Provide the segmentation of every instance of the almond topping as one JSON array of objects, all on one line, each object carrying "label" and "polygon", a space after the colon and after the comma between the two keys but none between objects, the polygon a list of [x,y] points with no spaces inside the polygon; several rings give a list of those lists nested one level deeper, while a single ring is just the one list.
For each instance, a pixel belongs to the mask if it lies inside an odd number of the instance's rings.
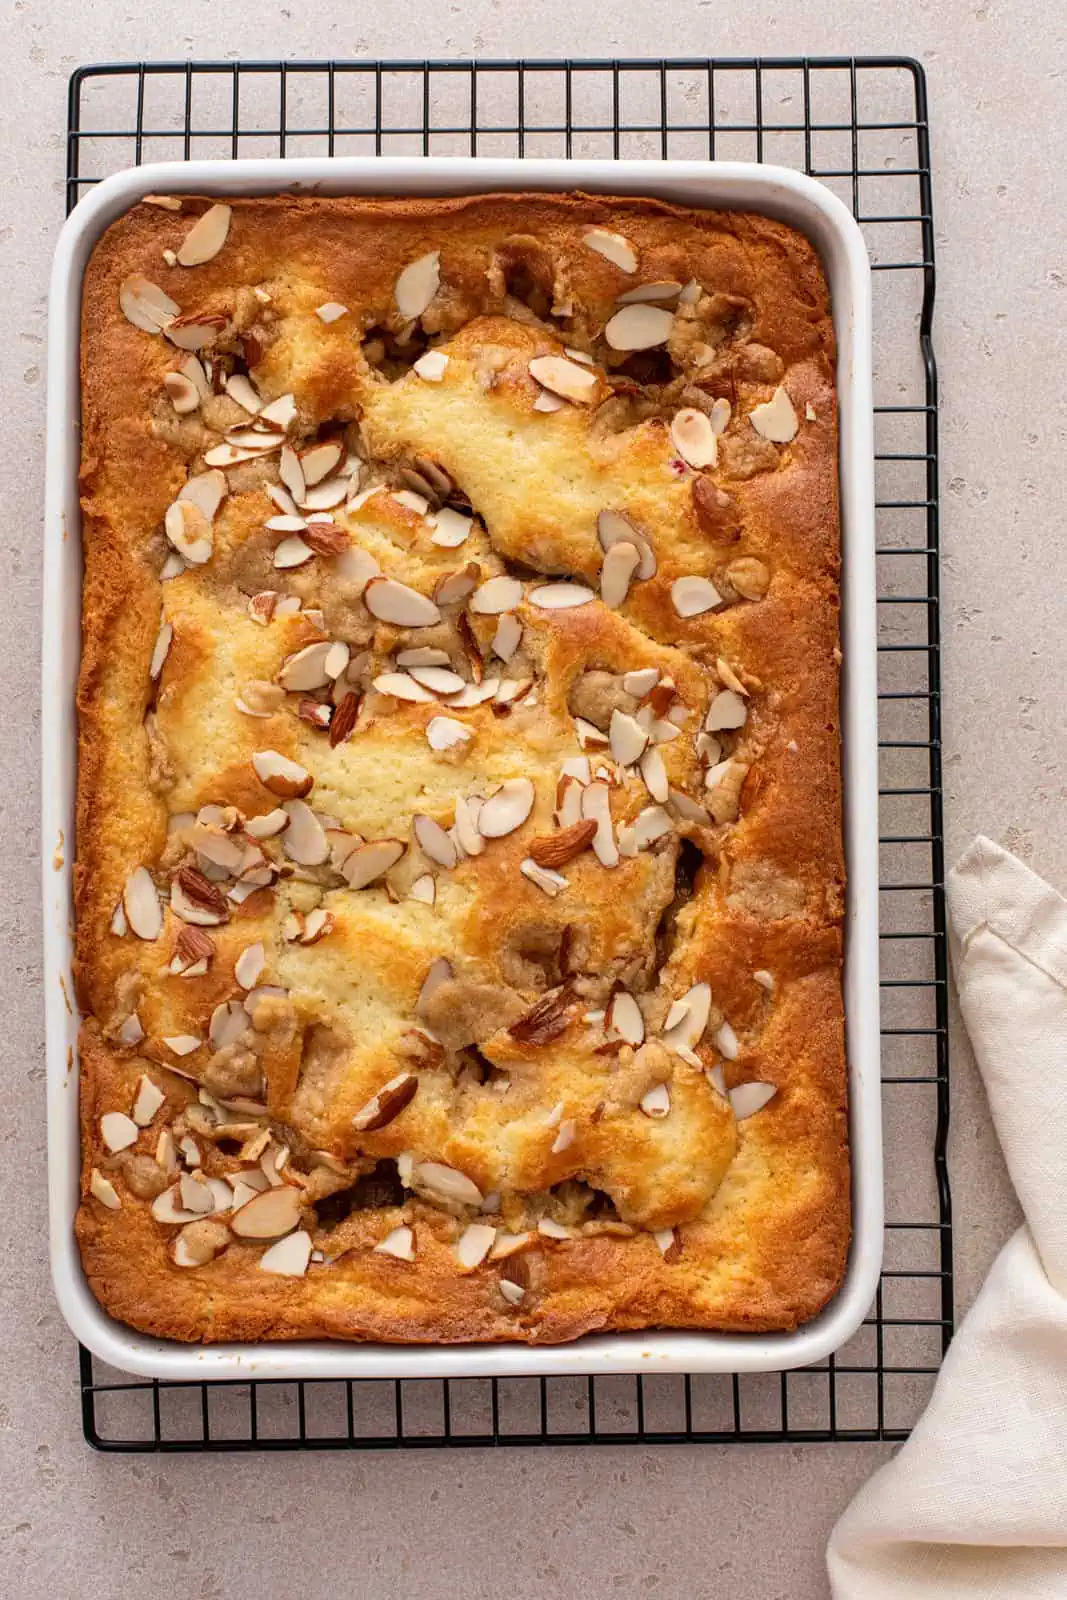
[{"label": "almond topping", "polygon": [[529,856],[520,862],[520,871],[524,876],[552,898],[556,896],[568,887],[568,880],[561,874],[551,869],[542,866]]},{"label": "almond topping", "polygon": [[351,541],[347,532],[332,521],[309,521],[301,536],[302,541],[310,547],[315,554],[326,557],[340,555],[348,550]]},{"label": "almond topping", "polygon": [[261,1257],[258,1264],[259,1270],[282,1276],[301,1277],[305,1275],[312,1256],[312,1239],[306,1231],[300,1231],[291,1234],[269,1247]]},{"label": "almond topping", "polygon": [[413,370],[426,382],[441,382],[449,362],[449,356],[440,350],[428,350],[413,363]]},{"label": "almond topping", "polygon": [[199,390],[189,377],[179,371],[168,371],[164,377],[164,386],[175,412],[179,415],[188,415],[199,408],[201,398]]},{"label": "almond topping", "polygon": [[114,1153],[120,1152],[135,1143],[139,1134],[138,1124],[122,1112],[109,1112],[100,1117],[100,1131],[102,1139],[109,1150]]},{"label": "almond topping", "polygon": [[473,1270],[481,1264],[489,1253],[496,1238],[496,1228],[487,1224],[471,1223],[464,1231],[457,1242],[456,1251],[459,1262],[466,1270]]},{"label": "almond topping", "polygon": [[177,264],[187,268],[207,262],[217,255],[226,241],[231,221],[231,208],[224,204],[214,204],[193,223],[177,253]]},{"label": "almond topping", "polygon": [[314,779],[303,767],[276,751],[270,749],[256,752],[252,755],[251,764],[259,781],[273,793],[286,798],[301,798],[307,795],[313,786]]},{"label": "almond topping", "polygon": [[473,530],[473,518],[449,506],[444,506],[433,514],[432,523],[431,542],[439,547],[454,548],[465,542]]},{"label": "almond topping", "polygon": [[445,606],[464,603],[477,587],[480,569],[477,563],[471,562],[463,569],[442,575],[436,582],[433,592],[434,601],[439,606]]},{"label": "almond topping", "polygon": [[790,443],[800,427],[798,417],[788,394],[783,386],[777,386],[770,401],[755,406],[749,415],[752,426],[762,437],[776,443]]},{"label": "almond topping", "polygon": [[722,597],[709,579],[698,576],[684,576],[674,581],[671,587],[671,599],[677,613],[682,619],[705,613],[722,603]]},{"label": "almond topping", "polygon": [[667,1084],[660,1082],[647,1091],[640,1101],[640,1109],[647,1116],[653,1119],[663,1119],[669,1114],[671,1107],[670,1095]]},{"label": "almond topping", "polygon": [[395,286],[395,296],[397,308],[401,316],[407,320],[417,319],[426,310],[436,295],[440,285],[440,252],[434,251],[423,255],[412,262],[400,273]]},{"label": "almond topping", "polygon": [[164,519],[164,530],[169,543],[189,564],[198,565],[206,563],[212,555],[214,546],[210,523],[199,506],[190,501],[178,498],[167,510]]},{"label": "almond topping", "polygon": [[675,1014],[675,1006],[684,1005],[684,1012],[662,1035],[663,1044],[676,1050],[681,1046],[692,1049],[699,1043],[704,1033],[710,1013],[711,999],[710,985],[698,982],[673,1004],[667,1020]]},{"label": "almond topping", "polygon": [[287,814],[279,807],[269,812],[256,817],[249,818],[246,822],[245,829],[249,836],[257,840],[272,837],[283,831],[288,824]]},{"label": "almond topping", "polygon": [[259,942],[245,948],[235,962],[234,975],[239,986],[246,990],[252,989],[258,982],[265,966],[265,953],[263,943]]},{"label": "almond topping", "polygon": [[285,538],[276,546],[273,556],[273,566],[279,570],[288,570],[302,565],[313,557],[314,552],[300,535],[293,535]]},{"label": "almond topping", "polygon": [[94,1167],[91,1171],[90,1178],[90,1192],[98,1201],[109,1209],[116,1210],[121,1209],[121,1201],[113,1185],[108,1178],[103,1175],[98,1168]]},{"label": "almond topping", "polygon": [[729,1090],[727,1096],[737,1121],[743,1120],[755,1114],[764,1108],[777,1093],[777,1085],[754,1081],[741,1084]]},{"label": "almond topping", "polygon": [[564,985],[548,993],[508,1028],[508,1033],[519,1042],[540,1046],[562,1035],[568,1027],[575,1002],[575,997],[568,987]]},{"label": "almond topping", "polygon": [[611,348],[620,351],[634,351],[648,349],[664,344],[670,337],[674,322],[674,313],[649,304],[639,303],[625,306],[610,319],[604,328],[604,337]]},{"label": "almond topping", "polygon": [[413,819],[413,831],[420,847],[430,860],[448,869],[455,868],[458,859],[455,845],[449,835],[435,819],[425,814],[416,814]]},{"label": "almond topping", "polygon": [[278,597],[276,591],[265,591],[250,597],[248,604],[248,611],[251,619],[262,626],[267,626],[273,617]]},{"label": "almond topping", "polygon": [[641,756],[639,766],[642,779],[653,799],[663,806],[669,798],[669,784],[663,759],[656,747],[651,747]]},{"label": "almond topping", "polygon": [[315,313],[323,323],[328,325],[339,319],[348,313],[348,307],[338,302],[331,301],[318,306]]},{"label": "almond topping", "polygon": [[620,542],[611,546],[605,555],[601,571],[600,588],[602,603],[610,609],[620,609],[627,597],[631,581],[640,563],[641,555],[636,546],[627,542]]},{"label": "almond topping", "polygon": [[529,846],[530,856],[537,865],[548,868],[554,868],[565,864],[581,853],[591,842],[598,829],[598,822],[591,818],[577,821],[555,834],[535,838]]},{"label": "almond topping", "polygon": [[640,563],[637,569],[637,578],[641,581],[646,581],[655,575],[657,568],[657,559],[651,546],[629,518],[622,513],[614,510],[605,510],[599,513],[597,521],[597,535],[602,548],[607,552],[617,544],[624,543],[634,546],[640,553]]},{"label": "almond topping", "polygon": [[632,288],[616,297],[616,302],[619,306],[651,302],[666,302],[681,297],[683,286],[674,280],[657,280]]},{"label": "almond topping", "polygon": [[302,1206],[301,1193],[297,1188],[284,1184],[258,1193],[244,1205],[235,1211],[230,1224],[232,1231],[240,1237],[258,1239],[273,1239],[289,1234],[299,1223]]},{"label": "almond topping", "polygon": [[648,733],[635,718],[616,708],[612,712],[609,734],[609,741],[612,758],[621,766],[630,766],[640,758],[648,743]]},{"label": "almond topping", "polygon": [[522,640],[523,630],[517,618],[512,613],[506,613],[500,616],[491,646],[494,653],[503,661],[509,662],[517,651]]},{"label": "almond topping", "polygon": [[466,1175],[444,1164],[432,1161],[414,1162],[411,1174],[411,1187],[428,1199],[446,1204],[480,1206],[483,1199],[482,1191]]},{"label": "almond topping", "polygon": [[609,1028],[628,1044],[637,1049],[644,1041],[645,1035],[644,1017],[636,1000],[626,989],[617,989],[613,995],[607,1008],[606,1019]]},{"label": "almond topping", "polygon": [[418,1079],[415,1074],[404,1071],[384,1084],[353,1118],[353,1125],[359,1132],[375,1132],[391,1123],[413,1101],[418,1089]]},{"label": "almond topping", "polygon": [[426,1004],[440,985],[453,978],[453,969],[450,962],[444,956],[436,958],[431,964],[421,986],[415,1009],[420,1015],[424,1014]]},{"label": "almond topping", "polygon": [[306,692],[325,686],[331,679],[326,670],[326,660],[333,646],[329,640],[317,642],[307,646],[286,658],[278,674],[278,680],[282,687],[291,692]]},{"label": "almond topping", "polygon": [[523,589],[520,580],[504,575],[488,579],[478,587],[471,597],[469,610],[478,614],[497,614],[512,611],[523,599]]},{"label": "almond topping", "polygon": [[438,606],[426,596],[394,579],[375,576],[368,581],[363,593],[364,603],[372,616],[401,628],[432,626],[441,620]]},{"label": "almond topping", "polygon": [[594,592],[583,585],[566,582],[560,582],[540,586],[530,591],[527,598],[531,604],[541,609],[552,610],[570,609],[585,605],[596,598]]},{"label": "almond topping", "polygon": [[133,274],[123,280],[119,289],[120,308],[127,319],[136,327],[151,334],[159,334],[164,326],[180,313],[180,307],[157,286],[139,274]]},{"label": "almond topping", "polygon": [[472,736],[471,731],[455,719],[444,716],[434,716],[426,726],[426,736],[431,749],[441,752],[467,744]]},{"label": "almond topping", "polygon": [[511,833],[521,826],[527,819],[533,807],[535,796],[534,784],[527,778],[508,779],[495,794],[482,805],[478,819],[478,829],[484,838],[499,838]]},{"label": "almond topping", "polygon": [[735,691],[728,689],[718,693],[711,702],[704,724],[705,730],[712,732],[732,730],[742,727],[747,719],[747,707],[744,700]]},{"label": "almond topping", "polygon": [[361,889],[375,882],[400,860],[407,848],[404,842],[396,839],[382,838],[357,847],[345,858],[341,872],[352,889]]},{"label": "almond topping", "polygon": [[718,455],[716,434],[711,421],[705,413],[691,406],[678,411],[670,424],[670,437],[678,453],[689,466],[697,470],[717,464]]},{"label": "almond topping", "polygon": [[139,1080],[131,1115],[138,1127],[144,1127],[149,1125],[164,1102],[165,1096],[162,1090],[146,1075],[142,1074]]},{"label": "almond topping", "polygon": [[595,397],[599,387],[598,375],[584,366],[561,356],[546,355],[532,359],[529,363],[529,371],[532,377],[547,390],[577,405],[590,405]]},{"label": "almond topping", "polygon": [[140,866],[127,879],[123,892],[122,902],[128,926],[137,937],[150,942],[158,939],[163,927],[163,913],[155,883],[146,867]]},{"label": "almond topping", "polygon": [[413,1261],[415,1253],[414,1231],[408,1226],[400,1226],[390,1231],[374,1248],[374,1253],[384,1254],[406,1262]]},{"label": "almond topping", "polygon": [[581,798],[583,818],[597,821],[597,830],[592,839],[592,847],[603,867],[612,868],[618,866],[619,854],[613,831],[610,807],[610,791],[607,783],[597,779],[584,789]]},{"label": "almond topping", "polygon": [[637,269],[637,256],[632,246],[623,236],[605,229],[591,228],[583,236],[583,242],[626,274],[634,274]]},{"label": "almond topping", "polygon": [[358,717],[361,700],[359,694],[353,691],[347,691],[336,706],[330,723],[329,736],[329,743],[332,748],[347,740],[354,728]]}]

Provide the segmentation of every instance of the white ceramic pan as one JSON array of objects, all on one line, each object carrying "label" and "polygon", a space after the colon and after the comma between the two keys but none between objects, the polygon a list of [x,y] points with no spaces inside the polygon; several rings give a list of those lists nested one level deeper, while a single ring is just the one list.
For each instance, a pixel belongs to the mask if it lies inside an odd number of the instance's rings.
[{"label": "white ceramic pan", "polygon": [[[851,1337],[872,1303],[880,1270],[883,1222],[879,1052],[876,637],[870,271],[861,231],[841,201],[807,176],[772,166],[697,162],[363,158],[174,163],[140,167],[105,179],[77,207],[60,234],[51,284],[43,638],[43,875],[49,1143],[51,1261],[58,1302],[74,1334],[96,1354],[120,1370],[171,1379],[420,1377],[667,1372],[749,1372],[790,1368],[821,1360]],[[111,1321],[96,1303],[83,1277],[72,1226],[79,1195],[77,1016],[72,1013],[72,868],[76,749],[74,698],[79,659],[81,570],[78,503],[80,298],[83,273],[92,247],[108,224],[150,191],[245,196],[291,191],[337,194],[441,195],[520,189],[651,195],[690,206],[753,209],[799,227],[815,244],[828,274],[839,351],[840,475],[844,544],[843,707],[848,885],[845,968],[854,1234],[847,1275],[840,1291],[818,1318],[794,1333],[773,1335],[666,1332],[603,1335],[556,1347],[495,1346],[413,1347],[327,1343],[197,1347],[149,1338]]]}]

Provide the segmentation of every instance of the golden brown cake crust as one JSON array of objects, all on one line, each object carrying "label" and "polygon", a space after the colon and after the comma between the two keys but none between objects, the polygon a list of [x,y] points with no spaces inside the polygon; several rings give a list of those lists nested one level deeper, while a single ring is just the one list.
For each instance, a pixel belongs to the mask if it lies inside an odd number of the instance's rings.
[{"label": "golden brown cake crust", "polygon": [[[234,202],[195,266],[173,261],[208,201],[138,205],[104,234],[86,272],[82,329],[84,613],[76,889],[83,1177],[77,1232],[91,1289],[111,1316],[149,1333],[185,1340],[559,1341],[614,1328],[789,1329],[817,1313],[841,1282],[850,1232],[841,952],[843,885],[838,704],[839,537],[833,331],[823,271],[805,239],[768,218],[585,195],[493,195],[439,200],[270,198]],[[614,538],[635,552],[614,595],[604,549]],[[624,327],[617,296],[658,283]],[[283,808],[286,831],[255,837],[256,820]],[[564,585],[559,609],[538,603],[544,580]],[[287,1220],[256,1224],[269,1191]]]}]

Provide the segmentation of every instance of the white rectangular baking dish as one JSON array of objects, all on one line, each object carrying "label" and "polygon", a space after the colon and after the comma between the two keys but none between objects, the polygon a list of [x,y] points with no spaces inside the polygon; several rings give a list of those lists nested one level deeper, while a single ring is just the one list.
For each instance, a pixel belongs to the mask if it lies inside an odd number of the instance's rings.
[{"label": "white rectangular baking dish", "polygon": [[[51,283],[43,637],[43,871],[51,1260],[56,1294],[70,1328],[98,1357],[127,1372],[173,1380],[519,1376],[632,1372],[746,1372],[783,1370],[823,1359],[853,1335],[873,1301],[881,1265],[883,1211],[879,1047],[876,633],[870,268],[860,230],[840,199],[806,176],[773,166],[700,162],[520,160],[465,158],[354,158],[170,163],[131,169],[102,181],[70,216],[59,238]],[[663,1332],[594,1336],[564,1346],[398,1346],[320,1342],[200,1347],[146,1337],[109,1319],[91,1295],[81,1269],[72,1223],[79,1196],[77,1025],[71,976],[76,729],[74,699],[79,660],[81,570],[78,505],[80,296],[83,273],[93,246],[106,226],[148,192],[248,195],[288,192],[446,195],[494,190],[570,190],[654,196],[686,205],[761,210],[801,229],[816,245],[828,275],[839,351],[840,475],[844,551],[842,696],[848,881],[845,976],[852,1168],[853,1240],[845,1283],[819,1317],[796,1332],[776,1335]]]}]

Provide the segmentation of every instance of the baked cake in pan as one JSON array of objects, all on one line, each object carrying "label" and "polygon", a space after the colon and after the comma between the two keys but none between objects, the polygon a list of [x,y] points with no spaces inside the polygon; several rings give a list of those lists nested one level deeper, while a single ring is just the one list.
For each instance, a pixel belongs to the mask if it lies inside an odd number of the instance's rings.
[{"label": "baked cake in pan", "polygon": [[89,1284],[109,1314],[142,1330],[182,1340],[560,1341],[605,1328],[788,1329],[816,1313],[840,1283],[850,1233],[841,963],[843,885],[838,702],[839,534],[833,332],[823,271],[805,238],[764,216],[682,210],[653,200],[510,194],[439,200],[149,197],[106,231],[86,271],[82,341],[84,605],[76,896],[84,1180],[77,1230]]}]

